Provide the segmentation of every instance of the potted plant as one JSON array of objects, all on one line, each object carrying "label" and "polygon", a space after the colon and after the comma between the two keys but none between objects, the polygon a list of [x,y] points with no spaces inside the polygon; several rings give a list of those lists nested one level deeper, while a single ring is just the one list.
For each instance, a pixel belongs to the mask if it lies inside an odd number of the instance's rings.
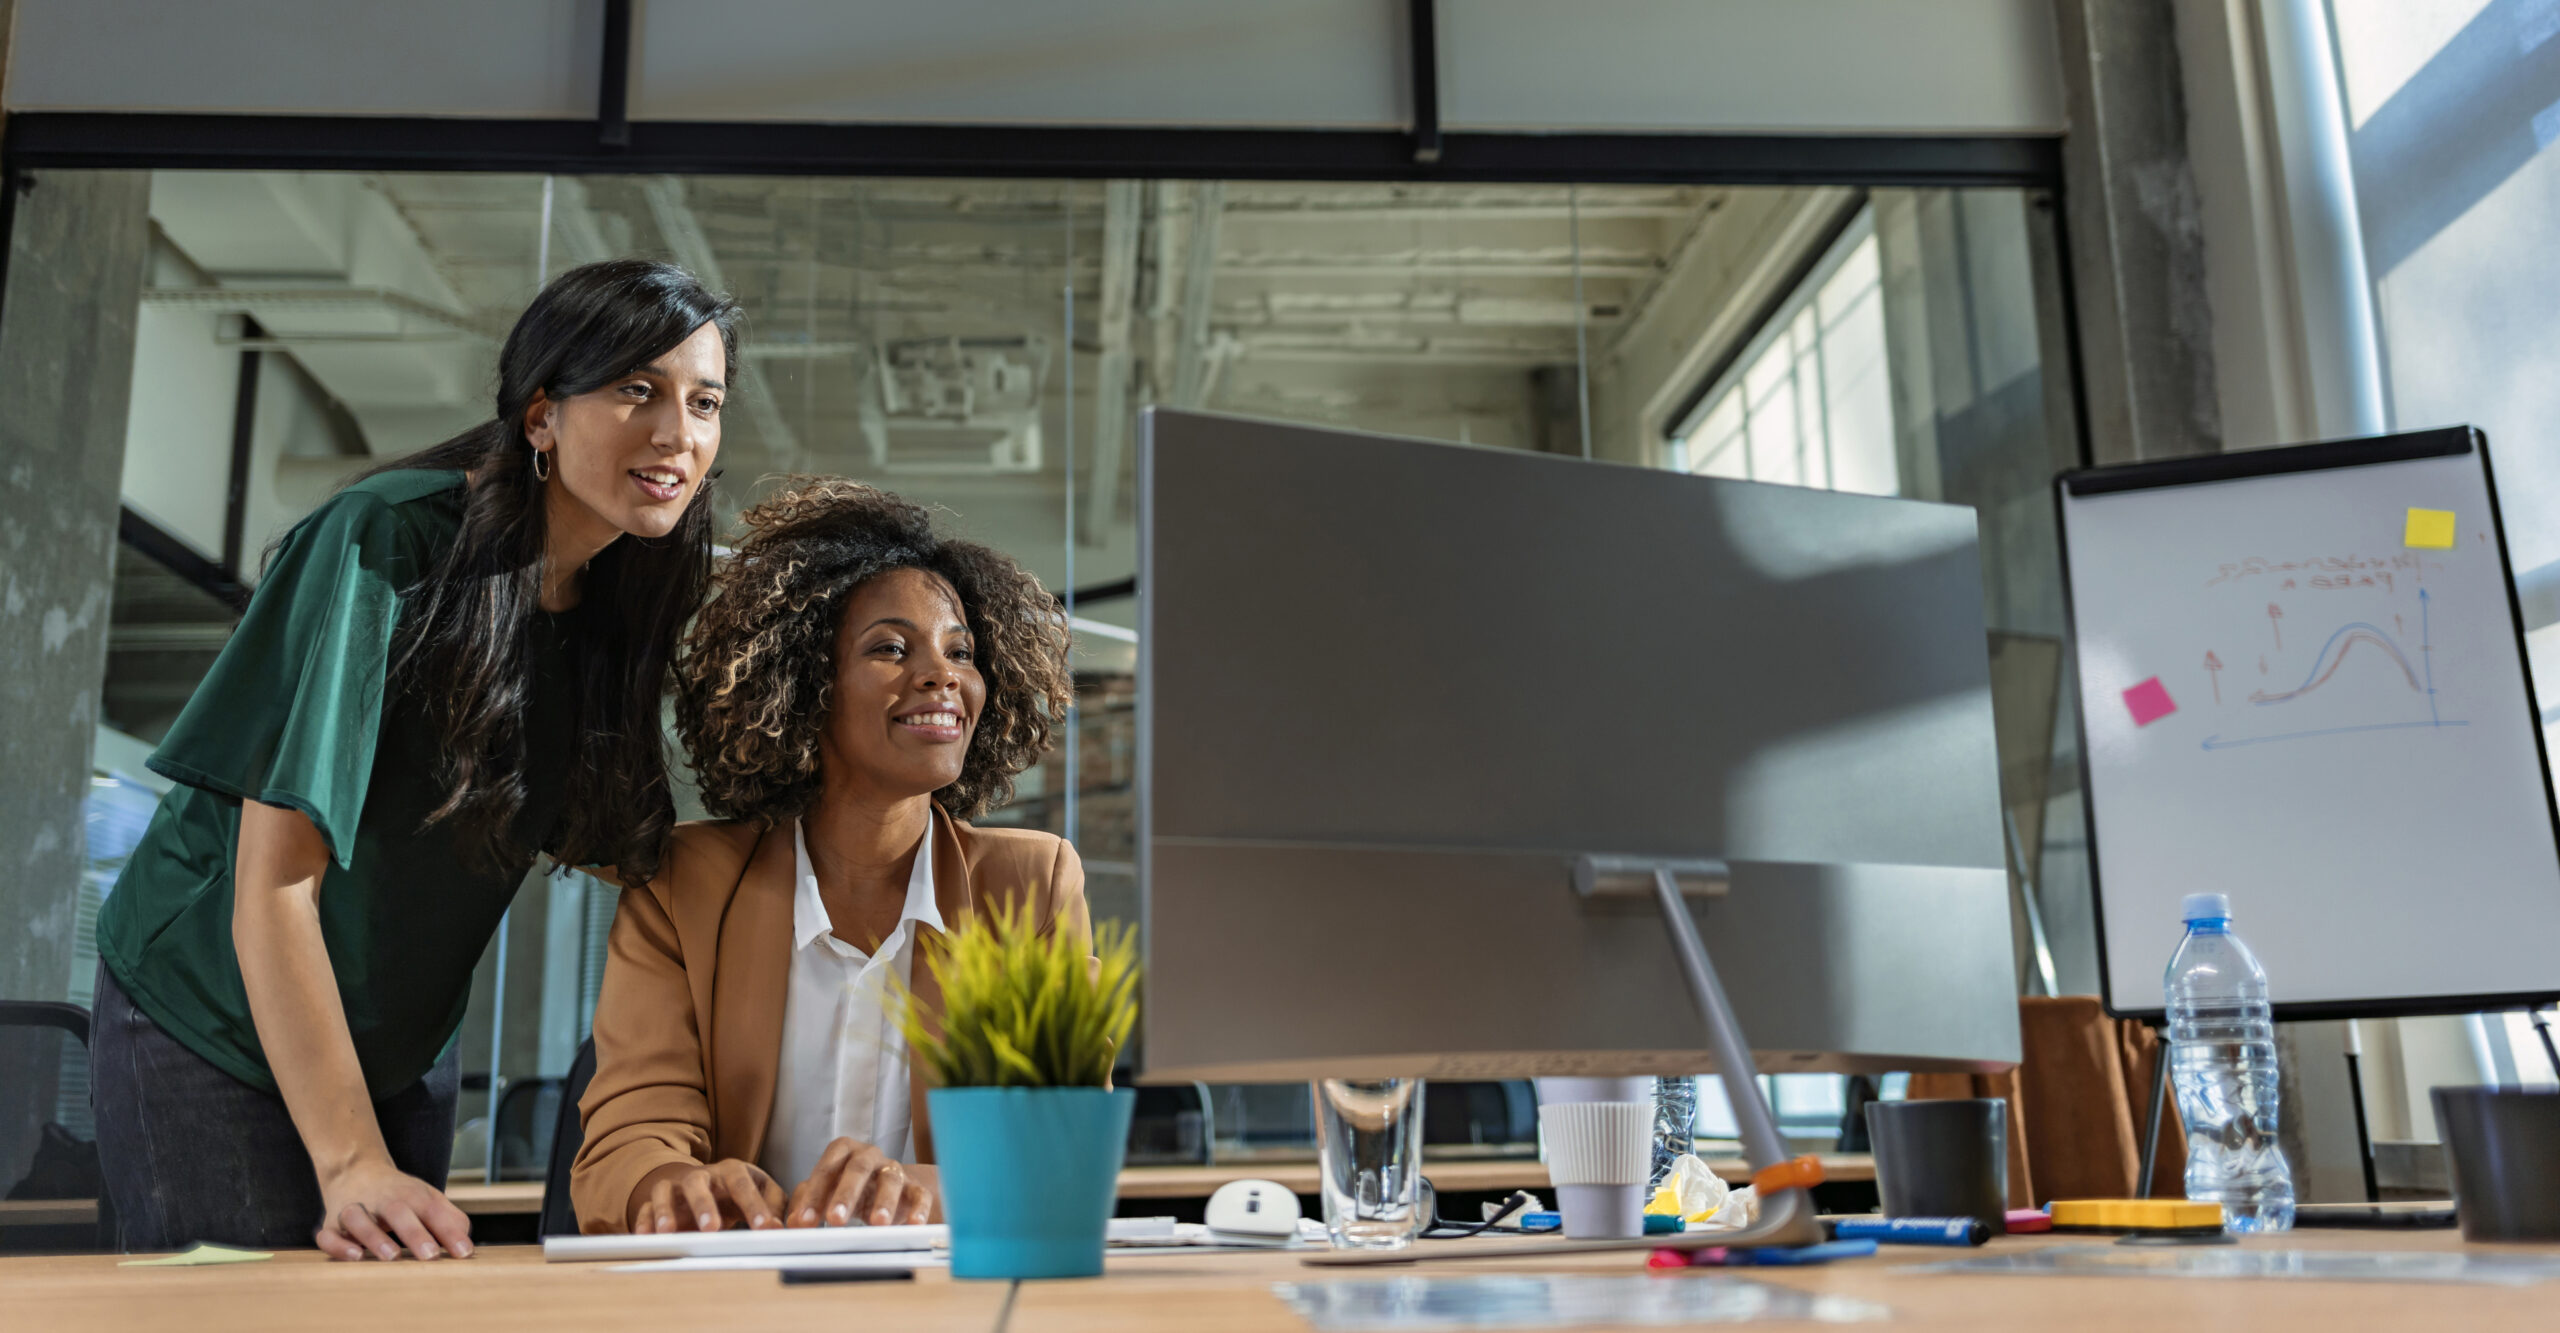
[{"label": "potted plant", "polygon": [[938,1015],[904,993],[900,1018],[912,1056],[929,1081],[928,1105],[956,1277],[1006,1279],[1099,1276],[1135,1094],[1109,1087],[1115,1060],[1135,1022],[1138,972],[1134,936],[1120,923],[1105,923],[1092,943],[1064,932],[1040,932],[1027,911],[1001,908],[964,922],[926,962],[942,993]]}]

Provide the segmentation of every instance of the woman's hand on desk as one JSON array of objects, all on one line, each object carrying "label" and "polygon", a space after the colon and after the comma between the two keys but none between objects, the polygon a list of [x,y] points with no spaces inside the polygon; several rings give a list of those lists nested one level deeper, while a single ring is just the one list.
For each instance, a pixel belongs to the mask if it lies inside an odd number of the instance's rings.
[{"label": "woman's hand on desk", "polygon": [[469,1218],[433,1185],[401,1172],[385,1157],[355,1163],[323,1180],[324,1222],[314,1233],[315,1244],[335,1260],[398,1259],[404,1249],[422,1261],[448,1254],[465,1259],[472,1253]]},{"label": "woman's hand on desk", "polygon": [[636,1235],[688,1230],[717,1231],[729,1227],[753,1229],[781,1226],[785,1196],[778,1184],[758,1166],[736,1159],[725,1159],[707,1166],[688,1163],[661,1167],[644,1178],[635,1193],[630,1229]]},{"label": "woman's hand on desk", "polygon": [[876,1146],[849,1138],[838,1138],[827,1146],[808,1180],[793,1191],[786,1216],[791,1227],[910,1224],[929,1223],[938,1209],[938,1177],[934,1167],[902,1165],[883,1154]]}]

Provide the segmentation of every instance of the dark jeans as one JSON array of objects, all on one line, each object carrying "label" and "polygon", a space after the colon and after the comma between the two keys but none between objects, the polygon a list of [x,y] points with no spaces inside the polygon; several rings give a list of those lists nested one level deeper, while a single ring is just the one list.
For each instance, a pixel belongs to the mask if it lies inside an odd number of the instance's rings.
[{"label": "dark jeans", "polygon": [[[117,1248],[127,1251],[176,1250],[198,1241],[265,1249],[309,1247],[324,1206],[313,1166],[282,1098],[249,1086],[187,1049],[136,1008],[102,964],[98,973],[91,1053],[91,1094],[101,1170],[118,1222]],[[450,1050],[418,1083],[373,1103],[382,1133],[397,1168],[442,1189],[450,1162],[458,1087],[458,1053]]]}]

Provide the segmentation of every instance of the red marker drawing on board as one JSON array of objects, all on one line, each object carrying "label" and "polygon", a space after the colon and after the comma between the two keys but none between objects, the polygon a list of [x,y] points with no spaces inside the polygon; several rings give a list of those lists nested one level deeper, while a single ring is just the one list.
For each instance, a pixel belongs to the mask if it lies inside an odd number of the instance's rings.
[{"label": "red marker drawing on board", "polygon": [[2218,673],[2224,666],[2212,651],[2208,650],[2204,658],[2204,667],[2211,675],[2214,700],[2219,704],[2219,686]]},{"label": "red marker drawing on board", "polygon": [[2284,613],[2278,605],[2272,602],[2267,605],[2267,613],[2274,635],[2276,648],[2280,651],[2282,647],[2280,621]]}]

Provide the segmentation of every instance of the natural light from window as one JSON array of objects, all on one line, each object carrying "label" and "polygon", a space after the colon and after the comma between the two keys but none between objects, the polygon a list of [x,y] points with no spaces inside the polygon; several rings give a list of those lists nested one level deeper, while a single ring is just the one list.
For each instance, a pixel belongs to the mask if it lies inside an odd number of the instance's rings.
[{"label": "natural light from window", "polygon": [[[2333,7],[2340,36],[2339,60],[2351,125],[2360,127],[2490,5],[2490,0],[2334,0]],[[2560,33],[2560,4],[2525,5],[2548,14],[2541,35],[2544,40]]]},{"label": "natural light from window", "polygon": [[1883,495],[1898,492],[1878,247],[1869,218],[1863,214],[1713,389],[1672,444],[1673,466],[1702,475]]},{"label": "natural light from window", "polygon": [[[2560,489],[2560,316],[2560,83],[2560,0],[2329,0],[2350,131],[2354,188],[2375,306],[2391,426],[2400,431],[2463,423],[2479,426],[2489,439],[2502,518],[2548,744],[2560,741]],[[2521,1016],[2491,1015],[2477,1033],[2486,1054],[2482,1072],[2536,1083],[2550,1067],[2539,1038]]]}]

